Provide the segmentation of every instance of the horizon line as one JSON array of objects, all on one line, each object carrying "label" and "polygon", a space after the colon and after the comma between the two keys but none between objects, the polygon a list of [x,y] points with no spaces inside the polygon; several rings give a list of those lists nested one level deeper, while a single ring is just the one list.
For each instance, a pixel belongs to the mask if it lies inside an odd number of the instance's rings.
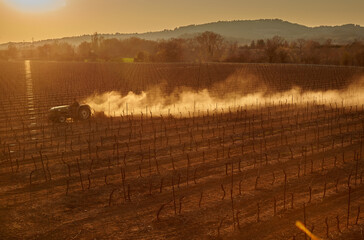
[{"label": "horizon line", "polygon": [[157,33],[167,31],[173,31],[177,30],[181,28],[192,26],[198,26],[211,24],[223,22],[227,23],[231,22],[254,21],[268,21],[266,20],[275,21],[280,21],[302,26],[309,28],[328,27],[339,27],[348,25],[352,25],[362,27],[364,27],[359,24],[351,23],[346,23],[339,25],[319,25],[311,26],[285,20],[278,18],[270,18],[272,19],[267,18],[267,19],[262,18],[260,19],[246,19],[224,20],[220,20],[212,22],[199,23],[193,24],[184,25],[176,27],[173,29],[166,29],[153,31],[139,32],[128,32],[122,33],[118,32],[112,33],[108,33],[95,31],[94,33],[90,34],[91,33],[86,33],[78,35],[60,37],[52,38],[47,38],[39,40],[33,41],[18,41],[0,42],[0,46],[13,43],[14,44],[22,44],[37,43],[45,41],[58,40],[63,40],[69,38],[79,37],[86,36],[91,36],[95,33],[99,34],[100,35],[129,35],[140,34],[140,35],[152,33]]}]

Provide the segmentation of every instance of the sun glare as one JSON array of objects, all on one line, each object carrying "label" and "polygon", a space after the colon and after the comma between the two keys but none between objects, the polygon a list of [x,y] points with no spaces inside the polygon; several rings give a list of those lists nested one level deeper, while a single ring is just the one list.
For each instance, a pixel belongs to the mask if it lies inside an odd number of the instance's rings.
[{"label": "sun glare", "polygon": [[56,10],[66,5],[66,0],[5,0],[5,3],[18,10],[28,12],[43,12]]}]

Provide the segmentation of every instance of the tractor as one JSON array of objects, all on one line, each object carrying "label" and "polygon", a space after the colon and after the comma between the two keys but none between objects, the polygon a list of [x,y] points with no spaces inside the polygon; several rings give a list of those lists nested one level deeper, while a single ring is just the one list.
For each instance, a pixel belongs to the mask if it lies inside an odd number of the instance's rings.
[{"label": "tractor", "polygon": [[61,123],[65,123],[67,120],[67,118],[72,118],[75,122],[75,120],[79,120],[81,121],[89,119],[91,116],[91,110],[90,106],[85,104],[82,104],[77,106],[71,105],[66,105],[53,107],[49,109],[48,115],[48,119],[52,121],[53,122]]}]

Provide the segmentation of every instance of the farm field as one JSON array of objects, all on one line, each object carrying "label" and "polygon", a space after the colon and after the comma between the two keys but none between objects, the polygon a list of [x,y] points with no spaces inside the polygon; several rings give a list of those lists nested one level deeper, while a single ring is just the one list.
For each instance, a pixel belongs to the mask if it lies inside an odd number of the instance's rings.
[{"label": "farm field", "polygon": [[[168,63],[75,63],[25,61],[27,62],[0,62],[0,180],[0,239],[309,239],[294,224],[298,220],[305,224],[309,230],[322,239],[363,239],[363,207],[364,203],[363,164],[364,113],[363,84],[364,68],[304,65],[272,64],[232,64],[214,63],[202,64]],[[56,124],[46,120],[49,107],[72,103],[74,98],[90,104],[96,111],[94,116],[86,122],[74,122],[70,120],[65,124]]]}]

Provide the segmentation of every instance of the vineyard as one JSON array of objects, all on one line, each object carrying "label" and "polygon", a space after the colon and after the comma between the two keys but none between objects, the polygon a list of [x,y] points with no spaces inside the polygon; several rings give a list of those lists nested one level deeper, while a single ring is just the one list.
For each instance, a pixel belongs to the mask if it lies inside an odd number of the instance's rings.
[{"label": "vineyard", "polygon": [[[363,239],[363,216],[364,193],[363,174],[364,106],[362,77],[364,68],[307,65],[263,64],[110,63],[42,62],[25,61],[21,62],[0,62],[0,239],[310,239],[294,225],[298,219],[314,234],[323,239]],[[85,122],[68,120],[64,125],[47,121],[47,114],[50,107],[72,103],[74,98],[84,101],[95,109],[102,105],[90,120]],[[101,100],[100,95],[115,91],[122,97],[132,91],[136,97],[146,94],[148,99],[137,106],[131,101]],[[187,91],[191,99],[181,101]],[[207,92],[208,101],[200,95]]]}]

